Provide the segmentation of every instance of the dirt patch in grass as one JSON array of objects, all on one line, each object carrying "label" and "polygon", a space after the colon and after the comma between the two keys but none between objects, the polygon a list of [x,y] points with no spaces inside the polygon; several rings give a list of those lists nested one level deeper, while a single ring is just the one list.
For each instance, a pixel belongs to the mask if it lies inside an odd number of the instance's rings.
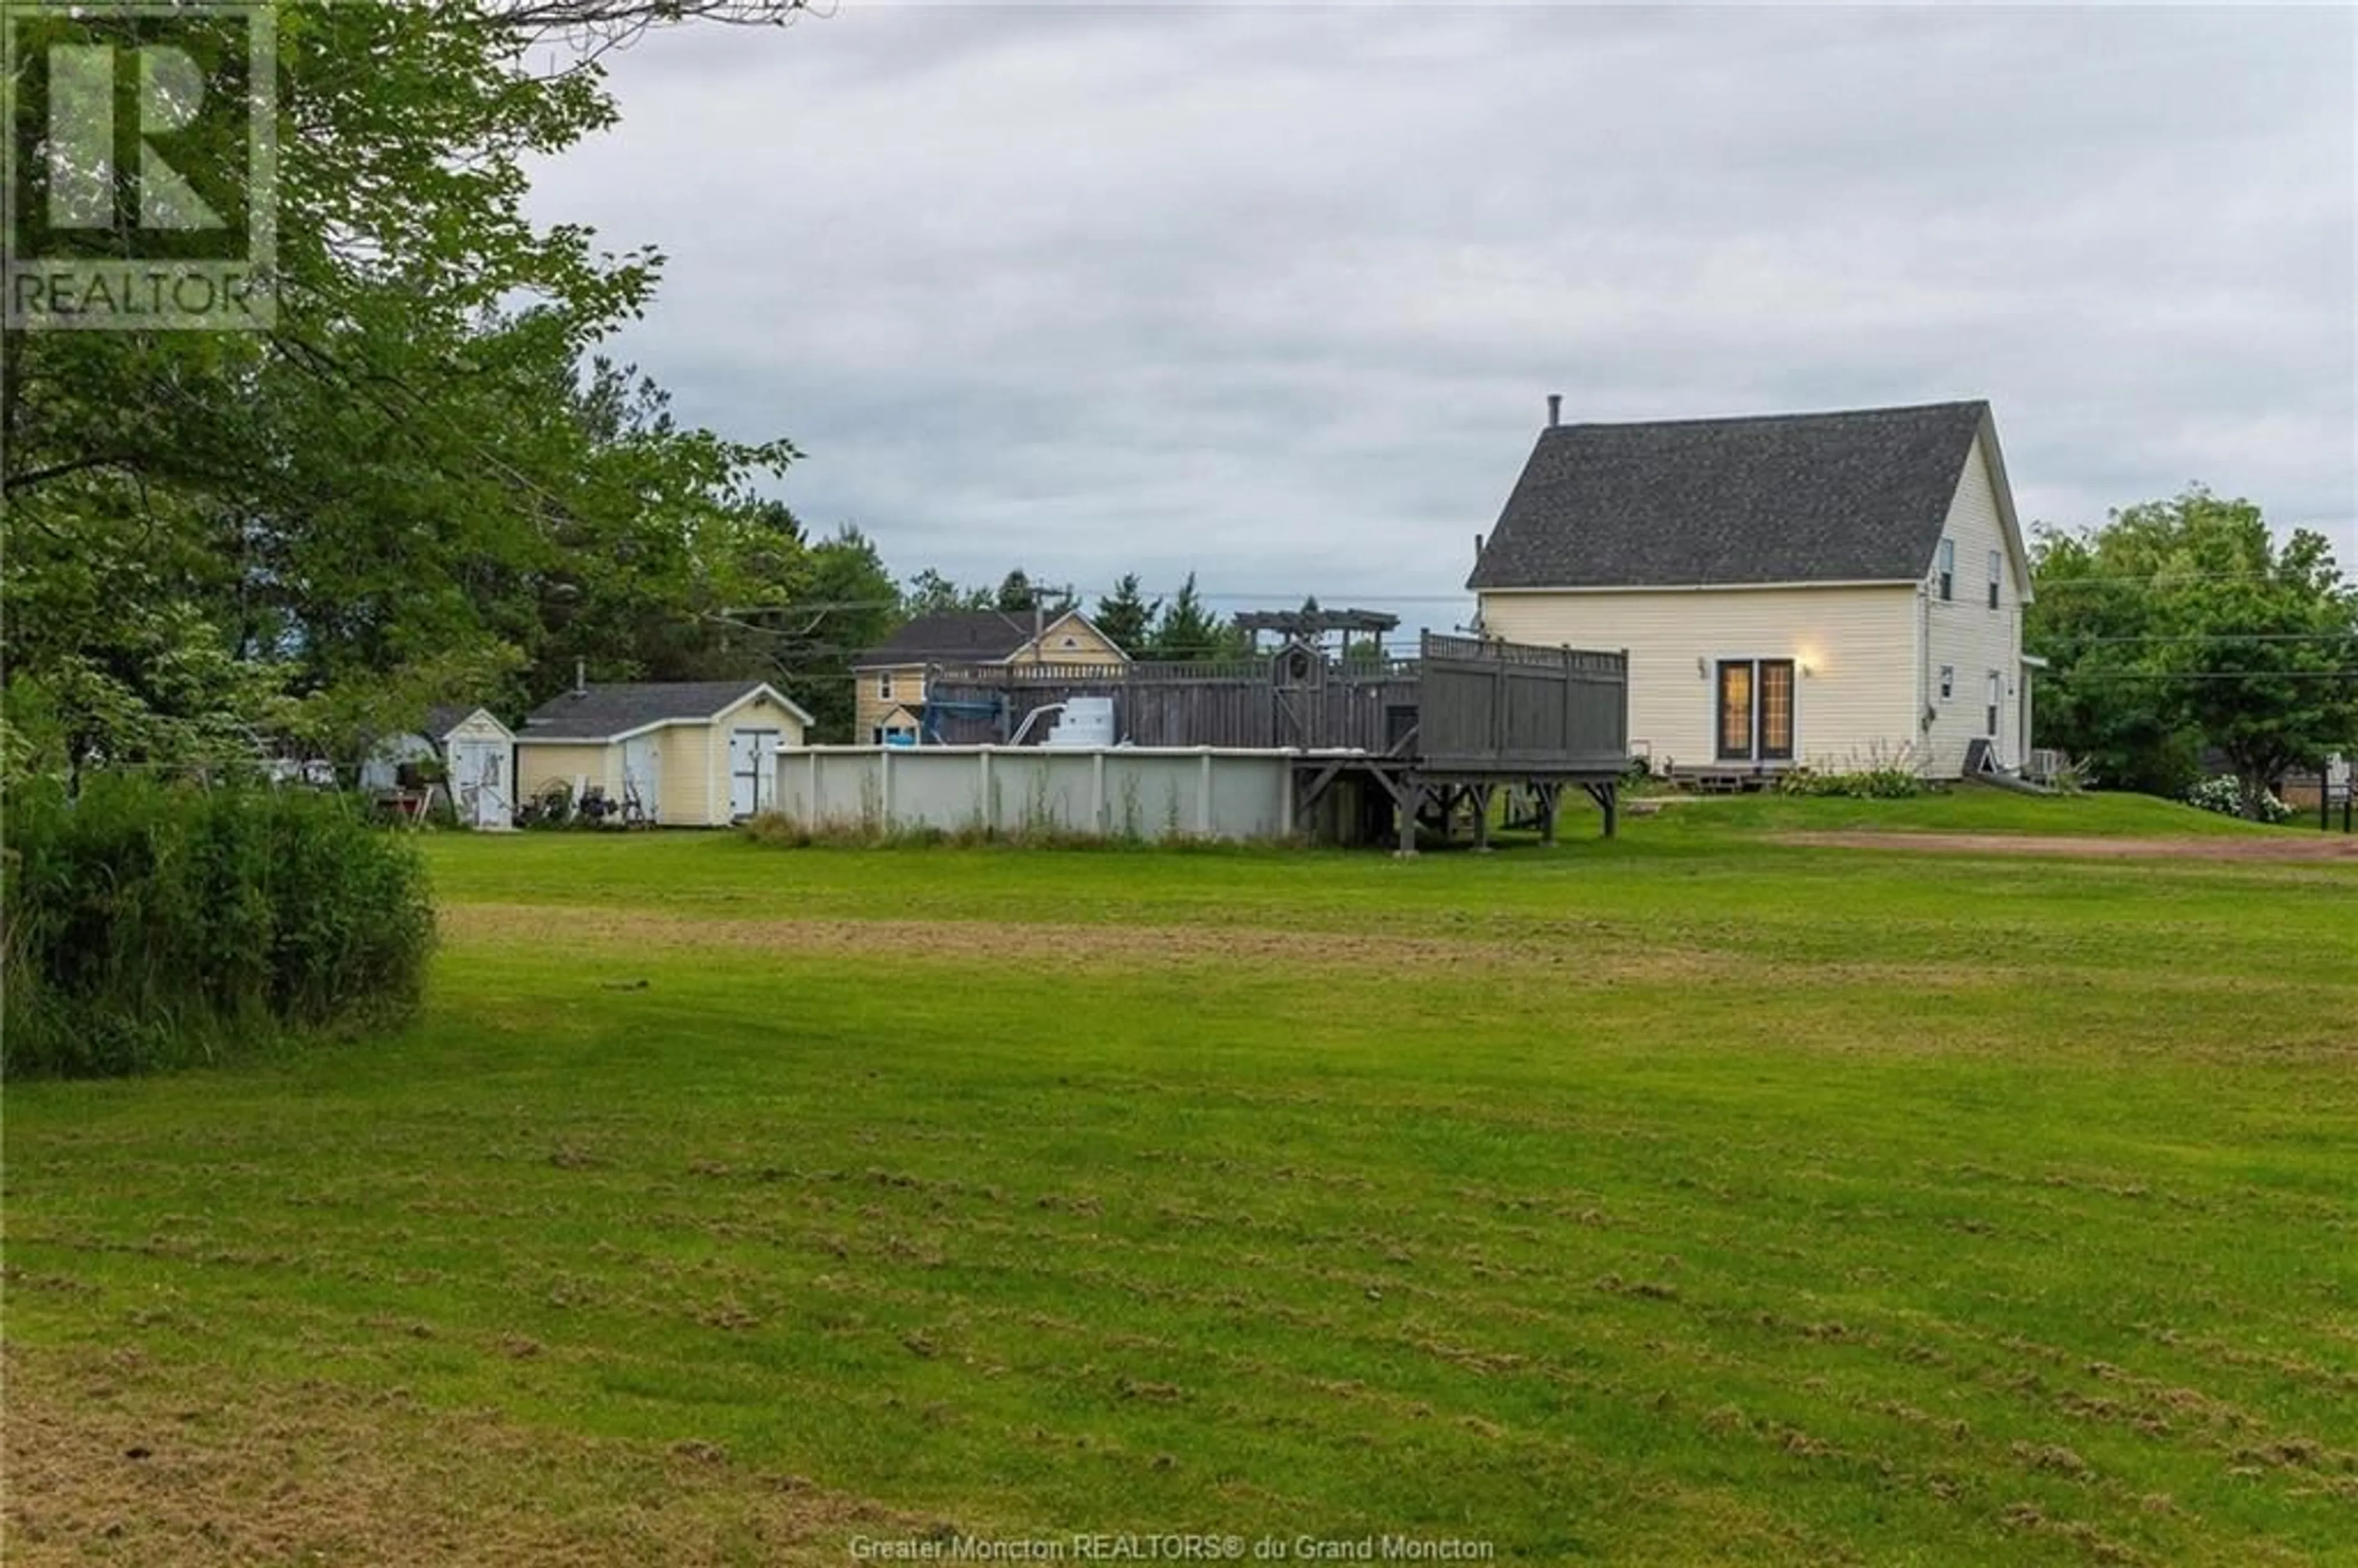
[{"label": "dirt patch in grass", "polygon": [[[1052,965],[1083,960],[1128,968],[1275,965],[1463,972],[1470,968],[1540,975],[1560,966],[1567,982],[1666,985],[1757,978],[1757,965],[1741,955],[1657,944],[1611,933],[1468,930],[1445,935],[1213,925],[1099,925],[975,920],[754,919],[687,916],[644,910],[470,903],[443,906],[439,917],[444,936],[464,942],[498,943],[525,935],[578,947],[651,953],[723,949],[863,958],[882,950],[952,961]],[[1818,978],[1926,983],[1953,989],[1963,982],[1952,968],[1902,964],[1819,962],[1811,970]],[[602,981],[614,989],[633,989],[643,980]]]},{"label": "dirt patch in grass", "polygon": [[[465,940],[512,937],[525,932],[562,942],[657,949],[723,947],[824,955],[895,952],[999,961],[1087,959],[1180,964],[1282,959],[1311,963],[1459,966],[1486,953],[1531,961],[1593,961],[1595,943],[1482,935],[1431,936],[1213,925],[1089,925],[979,920],[699,918],[646,911],[470,903],[445,906],[439,914],[444,935]],[[1634,958],[1614,954],[1613,963],[1637,962],[1671,979],[1714,970],[1717,956],[1684,950],[1652,950]]]},{"label": "dirt patch in grass", "polygon": [[[1504,984],[1575,988],[1750,986],[1760,982],[1758,960],[1739,951],[1711,951],[1595,929],[1462,929],[1435,935],[1217,925],[1102,925],[977,920],[751,919],[566,905],[471,903],[445,905],[438,915],[446,940],[494,946],[546,940],[589,957],[589,982],[616,992],[644,990],[651,982],[615,965],[631,957],[730,952],[864,960],[882,951],[953,964],[1053,968],[1080,962],[1128,970],[1214,968],[1234,975],[1270,971],[1352,970],[1388,975],[1482,975]],[[1813,985],[1909,988],[1950,995],[2011,985],[2005,970],[1962,973],[1954,966],[1812,957],[1805,965]],[[2277,980],[2163,974],[2140,980],[2150,990],[2272,992],[2281,988]],[[1901,1043],[1885,1035],[1862,1034],[1861,1045],[1889,1052]]]},{"label": "dirt patch in grass", "polygon": [[1785,844],[1933,852],[2061,856],[2107,859],[2160,859],[2240,862],[2266,861],[2345,861],[2358,865],[2358,836],[2239,838],[2235,837],[2147,838],[1999,834],[1858,830],[1791,832],[1775,835],[1775,841]]},{"label": "dirt patch in grass", "polygon": [[275,1388],[165,1368],[135,1352],[34,1352],[6,1351],[5,1557],[11,1565],[101,1562],[200,1568],[268,1562],[537,1564],[777,1563],[840,1564],[849,1535],[922,1536],[936,1525],[822,1489],[797,1476],[756,1473],[710,1444],[632,1444],[520,1426],[490,1412],[426,1410],[398,1390],[374,1394],[318,1382]]}]

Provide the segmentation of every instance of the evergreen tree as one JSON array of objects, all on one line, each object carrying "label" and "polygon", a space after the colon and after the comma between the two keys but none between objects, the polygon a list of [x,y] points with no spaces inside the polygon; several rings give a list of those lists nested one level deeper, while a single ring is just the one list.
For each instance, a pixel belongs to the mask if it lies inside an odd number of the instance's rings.
[{"label": "evergreen tree", "polygon": [[1191,572],[1173,600],[1163,609],[1148,643],[1151,658],[1168,661],[1198,662],[1239,656],[1248,651],[1245,638],[1231,626],[1222,623],[1205,605],[1195,585],[1195,575]]},{"label": "evergreen tree", "polygon": [[1144,599],[1137,573],[1125,573],[1117,583],[1112,593],[1098,600],[1093,620],[1098,630],[1121,651],[1134,658],[1145,656],[1156,618],[1163,607],[1159,600],[1151,604]]}]

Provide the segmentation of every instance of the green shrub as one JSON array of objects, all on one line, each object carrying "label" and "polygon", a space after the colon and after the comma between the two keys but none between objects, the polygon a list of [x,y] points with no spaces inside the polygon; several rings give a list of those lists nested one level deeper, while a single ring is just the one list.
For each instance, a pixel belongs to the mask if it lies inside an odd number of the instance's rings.
[{"label": "green shrub", "polygon": [[289,1035],[393,1022],[415,1006],[433,938],[433,916],[422,862],[405,838],[368,824],[338,796],[256,786],[209,788],[122,775],[101,775],[71,800],[53,783],[27,784],[11,791],[5,805],[5,900],[0,900],[0,954],[5,957],[5,1017],[0,1034],[0,1071],[10,1076],[99,1076],[208,1062]]}]

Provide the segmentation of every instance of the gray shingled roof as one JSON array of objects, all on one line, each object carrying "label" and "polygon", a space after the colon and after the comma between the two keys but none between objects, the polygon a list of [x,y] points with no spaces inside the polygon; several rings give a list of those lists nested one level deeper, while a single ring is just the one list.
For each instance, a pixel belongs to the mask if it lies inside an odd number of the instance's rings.
[{"label": "gray shingled roof", "polygon": [[1974,401],[1885,409],[1658,423],[1569,425],[1544,429],[1468,580],[1468,589],[1598,588],[1830,581],[1913,581],[1929,570],[1974,438],[1989,414],[1986,402]]},{"label": "gray shingled roof", "polygon": [[581,693],[568,691],[534,709],[516,732],[520,741],[600,741],[669,719],[708,719],[765,683],[754,680],[697,682],[591,684]]},{"label": "gray shingled roof", "polygon": [[461,705],[444,704],[429,707],[425,714],[423,734],[428,739],[439,742],[475,712],[480,705]]},{"label": "gray shingled roof", "polygon": [[1017,653],[1033,635],[1033,617],[993,611],[937,612],[917,617],[900,628],[884,643],[862,654],[855,662],[855,668],[939,663],[983,663],[1002,660]]}]

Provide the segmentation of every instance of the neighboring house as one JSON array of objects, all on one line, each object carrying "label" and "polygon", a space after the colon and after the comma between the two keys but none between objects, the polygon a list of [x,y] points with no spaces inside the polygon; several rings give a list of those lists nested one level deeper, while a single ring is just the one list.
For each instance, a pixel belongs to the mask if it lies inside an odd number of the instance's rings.
[{"label": "neighboring house", "polygon": [[801,745],[811,716],[766,682],[739,681],[581,685],[534,710],[516,735],[516,775],[522,794],[536,797],[558,784],[570,787],[577,801],[593,787],[619,807],[633,803],[644,818],[667,826],[719,826],[769,808],[774,786],[774,753],[779,745]]},{"label": "neighboring house", "polygon": [[[2349,794],[2353,773],[2352,759],[2340,752],[2329,753],[2320,767],[2300,766],[2287,770],[2282,775],[2267,781],[2267,788],[2288,806],[2299,809],[2314,810],[2320,805],[2320,795],[2336,806]],[[2218,747],[2205,746],[2200,756],[2198,766],[2204,776],[2235,776],[2236,769],[2229,756]]]},{"label": "neighboring house", "polygon": [[515,735],[485,708],[438,705],[428,709],[421,730],[387,737],[373,747],[360,769],[359,783],[363,793],[381,794],[400,787],[402,766],[430,761],[442,764],[449,796],[459,819],[480,827],[511,827],[515,798],[514,784]]},{"label": "neighboring house", "polygon": [[925,697],[925,676],[928,665],[999,665],[1053,664],[1123,666],[1130,660],[1076,610],[1045,617],[1036,625],[1032,614],[982,611],[939,612],[918,617],[902,627],[885,643],[860,655],[853,665],[856,687],[854,741],[863,744],[906,744],[917,741]]},{"label": "neighboring house", "polygon": [[1558,425],[1552,415],[1471,574],[1483,634],[1523,643],[1628,651],[1630,747],[1658,771],[1768,773],[1800,764],[1837,769],[1899,760],[1933,777],[1956,777],[1985,750],[2000,769],[2019,769],[2031,744],[2031,667],[2021,649],[2022,610],[2031,598],[2028,561],[1988,406],[1981,401],[1846,412],[1615,425]]},{"label": "neighboring house", "polygon": [[2282,781],[2277,792],[2286,804],[2298,809],[2316,809],[2321,805],[2339,806],[2353,797],[2353,766],[2352,758],[2337,752],[2328,756],[2320,769],[2297,771]]}]

